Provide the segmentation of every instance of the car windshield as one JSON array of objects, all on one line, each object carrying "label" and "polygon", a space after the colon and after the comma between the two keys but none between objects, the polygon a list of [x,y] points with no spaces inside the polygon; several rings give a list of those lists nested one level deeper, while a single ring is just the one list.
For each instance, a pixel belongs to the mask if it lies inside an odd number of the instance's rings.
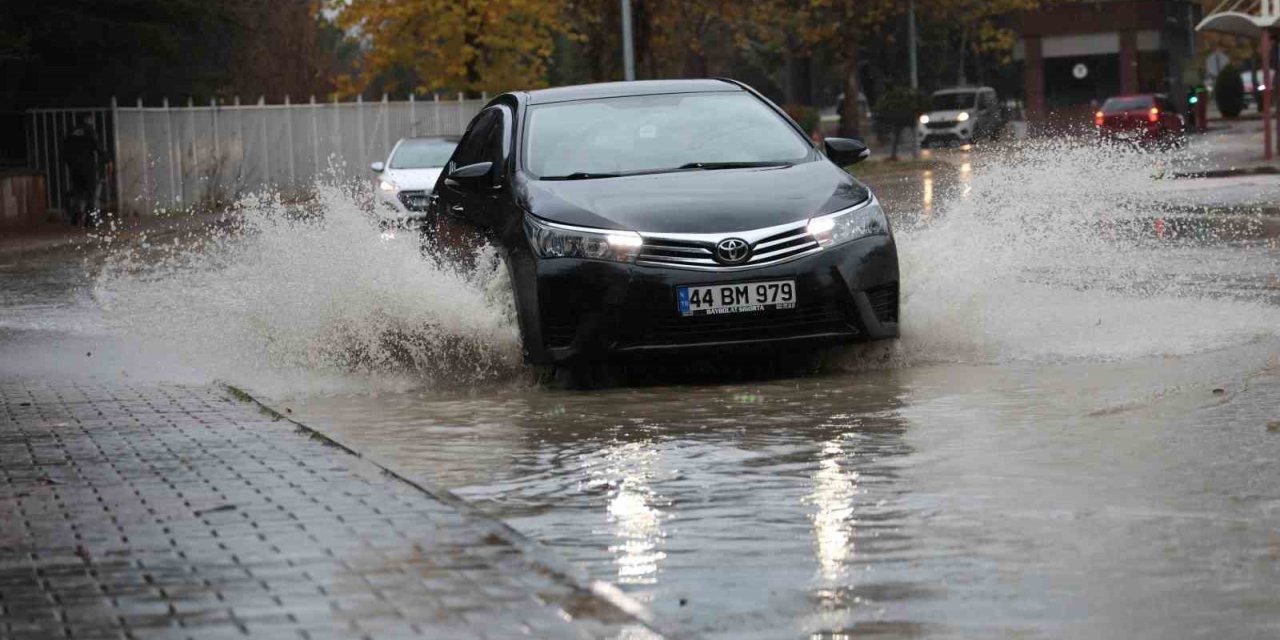
[{"label": "car windshield", "polygon": [[813,149],[799,133],[769,107],[748,93],[673,94],[623,97],[538,105],[529,110],[524,162],[525,169],[536,177],[551,179],[594,178],[636,173],[789,164],[810,159]]},{"label": "car windshield", "polygon": [[1135,97],[1124,97],[1120,98],[1114,97],[1107,100],[1102,106],[1102,111],[1107,112],[1115,112],[1150,109],[1153,105],[1153,99],[1149,96],[1137,96]]},{"label": "car windshield", "polygon": [[931,111],[942,111],[965,110],[974,108],[977,94],[973,92],[961,92],[959,93],[944,93],[934,94],[931,98]]},{"label": "car windshield", "polygon": [[390,161],[390,167],[394,169],[438,168],[446,165],[456,146],[456,142],[436,140],[404,140],[397,148]]}]

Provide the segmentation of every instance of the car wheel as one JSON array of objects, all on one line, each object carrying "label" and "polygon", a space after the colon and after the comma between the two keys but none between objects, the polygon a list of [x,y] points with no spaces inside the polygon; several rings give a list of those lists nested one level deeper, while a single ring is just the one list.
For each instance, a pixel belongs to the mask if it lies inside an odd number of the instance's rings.
[{"label": "car wheel", "polygon": [[592,390],[606,388],[613,385],[614,381],[613,371],[606,362],[581,362],[569,364],[558,365],[554,366],[554,382],[560,387],[573,390]]}]

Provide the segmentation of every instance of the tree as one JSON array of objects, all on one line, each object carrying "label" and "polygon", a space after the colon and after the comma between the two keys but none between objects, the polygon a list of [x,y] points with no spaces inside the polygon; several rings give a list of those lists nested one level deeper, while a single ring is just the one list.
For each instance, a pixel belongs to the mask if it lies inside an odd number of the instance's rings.
[{"label": "tree", "polygon": [[1214,89],[1215,97],[1220,113],[1227,118],[1237,118],[1244,108],[1244,86],[1240,70],[1231,64],[1227,64],[1221,71]]},{"label": "tree", "polygon": [[902,130],[915,124],[917,117],[928,109],[928,99],[921,93],[908,87],[896,86],[886,91],[877,102],[875,109],[876,124],[891,134],[892,143],[890,159],[895,161],[898,156],[898,149]]},{"label": "tree", "polygon": [[[359,32],[363,45],[363,56],[357,72],[339,77],[339,88],[346,94],[367,90],[425,92],[437,90],[454,90],[474,93],[546,86],[547,71],[553,49],[554,36],[561,26],[560,2],[549,0],[330,0],[340,26]],[[391,75],[395,70],[407,71],[404,76]]]},{"label": "tree", "polygon": [[[964,85],[969,83],[966,61],[971,58],[980,64],[984,55],[994,57],[1001,63],[1008,62],[1016,39],[1013,31],[1008,25],[1008,17],[1020,11],[1033,10],[1052,0],[918,0],[919,14],[947,29],[956,45],[956,84]],[[981,67],[979,67],[979,81],[983,80]]]}]

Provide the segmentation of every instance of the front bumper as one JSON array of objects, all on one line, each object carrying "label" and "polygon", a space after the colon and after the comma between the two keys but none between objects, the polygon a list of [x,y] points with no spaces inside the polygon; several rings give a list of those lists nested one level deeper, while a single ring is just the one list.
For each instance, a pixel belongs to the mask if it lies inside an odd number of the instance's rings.
[{"label": "front bumper", "polygon": [[393,192],[387,192],[377,188],[376,192],[377,204],[374,211],[381,226],[407,226],[427,220],[428,201],[431,195],[430,190],[400,190]]},{"label": "front bumper", "polygon": [[[887,339],[898,336],[898,265],[895,243],[889,236],[871,236],[784,263],[741,271],[712,272],[560,258],[534,261],[536,303],[525,308],[537,309],[537,322],[524,322],[526,349],[530,361],[541,364],[623,357],[668,352],[819,345]],[[736,283],[794,278],[797,289],[797,306],[793,309],[683,317],[677,310],[676,291],[679,286]]]},{"label": "front bumper", "polygon": [[949,123],[943,127],[917,124],[917,138],[920,142],[920,147],[926,147],[936,144],[963,144],[972,141],[973,133],[973,119],[964,123]]}]

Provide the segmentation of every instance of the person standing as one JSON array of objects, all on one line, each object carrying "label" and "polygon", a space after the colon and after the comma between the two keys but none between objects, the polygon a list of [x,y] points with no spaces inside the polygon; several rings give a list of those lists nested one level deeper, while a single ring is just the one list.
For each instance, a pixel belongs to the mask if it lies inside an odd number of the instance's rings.
[{"label": "person standing", "polygon": [[66,214],[71,225],[91,226],[98,211],[104,169],[109,169],[109,160],[94,128],[93,115],[86,115],[77,126],[68,133],[62,142],[61,157],[67,170],[68,182]]}]

